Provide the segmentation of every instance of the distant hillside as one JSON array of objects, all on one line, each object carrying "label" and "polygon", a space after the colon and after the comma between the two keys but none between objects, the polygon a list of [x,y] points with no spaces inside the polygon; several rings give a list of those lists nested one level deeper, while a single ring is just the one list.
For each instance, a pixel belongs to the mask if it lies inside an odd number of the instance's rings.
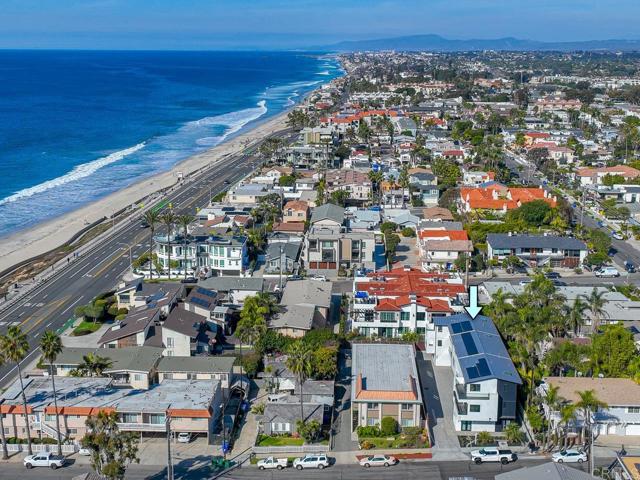
[{"label": "distant hillside", "polygon": [[566,42],[547,42],[519,39],[510,37],[495,39],[475,39],[461,40],[447,39],[437,35],[429,34],[369,40],[353,41],[345,41],[317,48],[327,50],[344,52],[355,51],[397,50],[406,51],[418,51],[422,50],[446,52],[487,50],[530,51],[566,51],[585,50],[594,51],[598,50],[607,51],[640,51],[640,40],[622,40],[618,39]]}]

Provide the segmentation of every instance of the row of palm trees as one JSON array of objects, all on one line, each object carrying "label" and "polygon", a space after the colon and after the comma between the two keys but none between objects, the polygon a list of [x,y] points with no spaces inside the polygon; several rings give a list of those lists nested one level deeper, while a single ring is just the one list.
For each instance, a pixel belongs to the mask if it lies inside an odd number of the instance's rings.
[{"label": "row of palm trees", "polygon": [[554,433],[557,439],[563,439],[562,446],[566,449],[568,441],[568,436],[571,425],[575,422],[577,413],[581,413],[583,420],[581,430],[581,438],[583,442],[586,440],[587,428],[592,429],[593,425],[591,421],[593,414],[599,409],[608,408],[607,404],[599,399],[593,390],[578,391],[579,400],[575,403],[568,402],[558,394],[559,386],[549,385],[542,400],[550,412],[559,412],[559,418],[555,424],[551,423],[548,428],[543,442],[548,448],[551,443],[551,437]]},{"label": "row of palm trees", "polygon": [[161,213],[159,210],[150,209],[145,213],[143,218],[150,228],[149,249],[149,278],[153,279],[153,269],[154,265],[153,258],[153,249],[154,235],[158,224],[164,225],[167,230],[168,256],[167,255],[168,265],[168,278],[171,279],[171,249],[172,247],[171,238],[175,228],[179,227],[183,234],[184,272],[184,278],[187,278],[187,255],[188,229],[196,219],[193,215],[188,214],[176,215],[171,208]]},{"label": "row of palm trees", "polygon": [[[31,432],[27,401],[25,393],[21,363],[29,353],[29,343],[26,335],[19,326],[11,326],[5,335],[0,335],[0,367],[6,362],[14,363],[17,369],[21,392],[27,435],[28,454],[33,455],[31,436]],[[62,455],[62,441],[54,371],[54,364],[58,356],[62,351],[62,344],[60,336],[52,331],[46,331],[41,337],[39,345],[43,361],[49,366],[49,376],[51,380],[56,421],[57,447],[58,455]],[[76,370],[90,376],[101,376],[103,371],[111,366],[110,360],[91,353],[83,357],[83,362]],[[8,456],[7,445],[2,414],[0,414],[0,437],[2,444],[2,459],[6,460]]]}]

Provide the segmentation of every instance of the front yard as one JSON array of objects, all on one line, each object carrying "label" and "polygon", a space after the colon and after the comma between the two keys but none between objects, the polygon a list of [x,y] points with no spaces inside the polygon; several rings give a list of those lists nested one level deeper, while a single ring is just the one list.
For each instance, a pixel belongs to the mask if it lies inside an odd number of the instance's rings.
[{"label": "front yard", "polygon": [[[391,435],[385,435],[379,434],[379,429],[376,427],[365,427],[360,429],[359,436],[359,445],[362,450],[379,449],[423,448],[430,448],[430,443],[429,438],[426,432],[419,428],[411,427],[405,428],[402,432]],[[377,433],[377,435],[371,435],[371,433]]]},{"label": "front yard", "polygon": [[271,436],[260,434],[257,440],[256,445],[261,447],[280,446],[302,446],[304,442],[304,438],[296,438],[282,435],[278,436]]}]

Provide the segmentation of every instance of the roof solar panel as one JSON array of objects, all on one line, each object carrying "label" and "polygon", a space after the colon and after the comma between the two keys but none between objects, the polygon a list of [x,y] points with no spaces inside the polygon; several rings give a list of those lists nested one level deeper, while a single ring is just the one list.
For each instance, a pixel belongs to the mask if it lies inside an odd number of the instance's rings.
[{"label": "roof solar panel", "polygon": [[193,303],[204,307],[207,308],[210,306],[210,302],[207,301],[203,299],[196,297],[192,297],[190,301]]},{"label": "roof solar panel", "polygon": [[210,297],[215,297],[216,295],[216,293],[207,289],[205,289],[201,287],[197,287],[196,290],[197,293],[203,295]]},{"label": "roof solar panel", "polygon": [[463,332],[467,332],[472,330],[472,326],[470,322],[468,321],[464,321],[460,323],[461,331]]},{"label": "roof solar panel", "polygon": [[472,367],[467,367],[466,369],[468,378],[470,379],[474,379],[479,377],[478,371],[476,367],[474,366]]},{"label": "roof solar panel", "polygon": [[462,332],[461,325],[460,323],[453,323],[452,325],[451,323],[451,328],[454,334],[457,334]]},{"label": "roof solar panel", "polygon": [[461,336],[466,350],[468,355],[474,355],[478,354],[478,350],[474,340],[471,334],[469,333],[463,333]]},{"label": "roof solar panel", "polygon": [[477,365],[477,369],[480,377],[491,376],[491,371],[487,363],[486,359],[483,358],[478,361]]}]

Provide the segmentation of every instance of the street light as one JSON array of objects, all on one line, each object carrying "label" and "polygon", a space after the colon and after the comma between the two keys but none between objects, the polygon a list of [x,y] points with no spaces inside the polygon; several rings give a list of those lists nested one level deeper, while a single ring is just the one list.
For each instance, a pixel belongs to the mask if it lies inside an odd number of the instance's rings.
[{"label": "street light", "polygon": [[166,413],[165,422],[167,434],[167,480],[174,480],[173,466],[172,462],[171,447],[171,417],[168,411]]}]

